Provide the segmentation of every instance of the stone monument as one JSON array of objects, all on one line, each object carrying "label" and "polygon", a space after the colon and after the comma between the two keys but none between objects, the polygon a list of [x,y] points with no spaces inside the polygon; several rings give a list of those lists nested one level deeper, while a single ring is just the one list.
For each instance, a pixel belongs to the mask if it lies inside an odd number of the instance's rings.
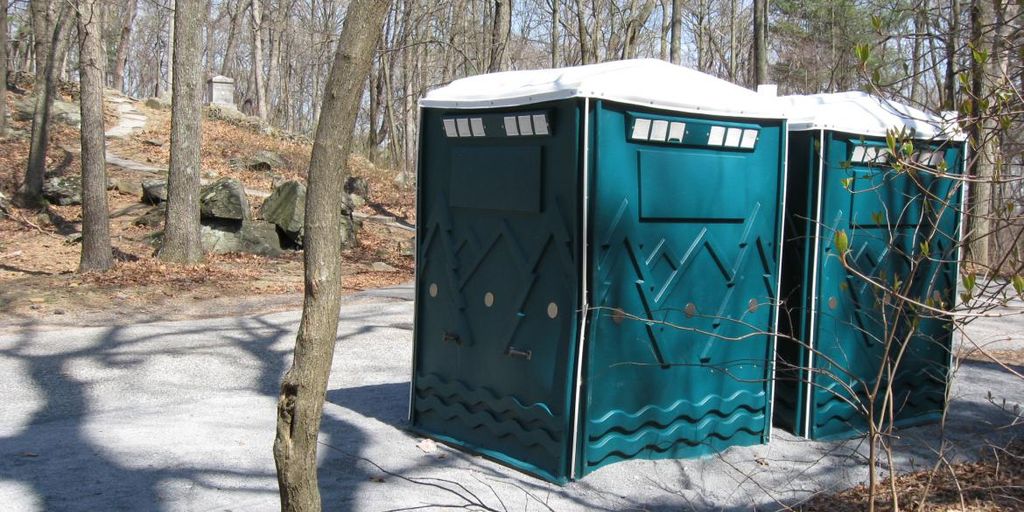
[{"label": "stone monument", "polygon": [[232,108],[237,108],[234,99],[234,79],[221,75],[217,75],[207,80],[207,97],[209,105],[214,106],[220,106]]}]

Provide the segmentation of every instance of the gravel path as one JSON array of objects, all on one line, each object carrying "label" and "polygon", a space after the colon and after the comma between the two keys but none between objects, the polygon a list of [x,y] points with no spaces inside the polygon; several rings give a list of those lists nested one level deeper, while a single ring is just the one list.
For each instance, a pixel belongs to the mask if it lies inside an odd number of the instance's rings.
[{"label": "gravel path", "polygon": [[[0,336],[0,387],[8,392],[0,405],[0,502],[6,510],[276,510],[278,502],[271,449],[278,382],[288,360],[299,318],[298,311],[259,316],[52,330],[29,323]],[[586,510],[774,509],[818,492],[849,486],[864,479],[863,441],[821,443],[798,440],[780,430],[769,445],[726,450],[724,454],[695,460],[634,461],[609,465],[580,481],[558,488],[489,461],[440,446],[430,454],[417,447],[421,440],[405,432],[413,314],[410,287],[365,292],[345,300],[323,426],[320,475],[326,510],[383,510],[434,504],[459,506],[477,503],[498,510]],[[967,361],[959,370],[947,435],[954,443],[952,458],[972,458],[987,440],[1002,440],[1022,433],[1020,427],[998,430],[1013,414],[987,401],[989,392],[1000,406],[1004,397],[1011,407],[1024,396],[1024,382],[1009,378],[995,365]],[[903,470],[930,466],[937,427],[904,430],[898,462]],[[972,323],[978,338],[995,337],[1016,347],[1024,347],[1024,322],[1018,317]]]}]

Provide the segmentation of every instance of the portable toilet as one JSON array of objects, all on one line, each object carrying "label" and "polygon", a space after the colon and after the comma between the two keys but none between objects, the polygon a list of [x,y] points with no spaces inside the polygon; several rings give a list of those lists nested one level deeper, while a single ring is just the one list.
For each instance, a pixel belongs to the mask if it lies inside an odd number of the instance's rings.
[{"label": "portable toilet", "polygon": [[416,298],[410,420],[415,431],[551,481],[564,482],[619,460],[688,457],[766,441],[770,431],[770,402],[785,153],[785,122],[771,102],[751,91],[689,69],[654,60],[631,60],[560,69],[497,73],[458,80],[423,97],[419,152]]},{"label": "portable toilet", "polygon": [[[908,426],[937,420],[943,412],[951,357],[952,319],[942,312],[950,310],[955,299],[958,269],[960,190],[958,177],[964,166],[964,136],[940,117],[860,92],[781,97],[789,122],[788,180],[782,285],[775,416],[776,424],[801,436],[816,439],[853,437],[867,428],[868,393],[876,383],[893,386],[891,409],[896,419],[893,426]],[[849,250],[844,267],[835,243],[839,232],[845,235]],[[902,298],[885,295],[872,281],[883,287],[897,287]],[[893,378],[879,378],[880,367],[898,368]],[[898,164],[891,150],[903,153]]]}]

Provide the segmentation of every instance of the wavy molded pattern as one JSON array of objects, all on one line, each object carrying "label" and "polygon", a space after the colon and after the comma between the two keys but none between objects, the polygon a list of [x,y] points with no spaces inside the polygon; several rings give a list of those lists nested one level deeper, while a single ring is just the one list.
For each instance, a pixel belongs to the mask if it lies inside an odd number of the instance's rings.
[{"label": "wavy molded pattern", "polygon": [[688,448],[698,448],[695,453],[705,453],[716,450],[720,446],[745,444],[734,440],[744,434],[755,442],[763,435],[765,420],[763,411],[755,414],[741,409],[725,419],[716,415],[710,415],[695,423],[688,421],[680,421],[664,429],[653,426],[644,428],[629,435],[617,432],[608,433],[598,441],[587,443],[587,465],[598,466],[619,459],[635,458],[642,453],[674,455]]},{"label": "wavy molded pattern", "polygon": [[560,455],[563,433],[557,426],[557,418],[545,404],[525,404],[513,396],[500,396],[486,387],[473,388],[458,380],[448,381],[434,374],[417,376],[415,410],[420,419],[447,424],[457,424],[470,431],[484,429],[493,434],[487,438],[500,439],[512,436],[523,448],[539,447],[550,454]]},{"label": "wavy molded pattern", "polygon": [[[896,423],[912,422],[916,418],[933,415],[942,411],[945,403],[945,383],[942,377],[935,375],[935,368],[926,366],[912,371],[902,372],[893,383],[897,413]],[[839,386],[833,381],[830,385],[819,389],[815,403],[814,432],[811,437],[847,435],[852,436],[859,435],[867,424],[862,412],[849,401],[859,404],[867,404],[866,391],[861,387],[856,388],[856,398],[851,400],[843,390],[835,391]]]},{"label": "wavy molded pattern", "polygon": [[644,452],[659,454],[678,451],[687,448],[706,446],[707,450],[695,450],[699,452],[713,451],[719,445],[739,444],[730,442],[723,443],[742,433],[758,438],[764,433],[766,396],[765,391],[755,392],[741,390],[726,398],[712,395],[696,403],[680,400],[666,407],[649,405],[635,412],[612,411],[597,419],[590,421],[587,449],[587,464],[593,466],[609,462],[611,458],[626,459],[634,457]]}]

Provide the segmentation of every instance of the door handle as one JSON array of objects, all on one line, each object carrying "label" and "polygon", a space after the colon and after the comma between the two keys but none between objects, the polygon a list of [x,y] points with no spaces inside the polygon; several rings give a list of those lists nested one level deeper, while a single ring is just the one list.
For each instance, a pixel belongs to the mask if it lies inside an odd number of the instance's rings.
[{"label": "door handle", "polygon": [[509,347],[506,352],[506,355],[512,357],[520,357],[528,360],[532,360],[532,350],[520,350],[513,347]]}]

